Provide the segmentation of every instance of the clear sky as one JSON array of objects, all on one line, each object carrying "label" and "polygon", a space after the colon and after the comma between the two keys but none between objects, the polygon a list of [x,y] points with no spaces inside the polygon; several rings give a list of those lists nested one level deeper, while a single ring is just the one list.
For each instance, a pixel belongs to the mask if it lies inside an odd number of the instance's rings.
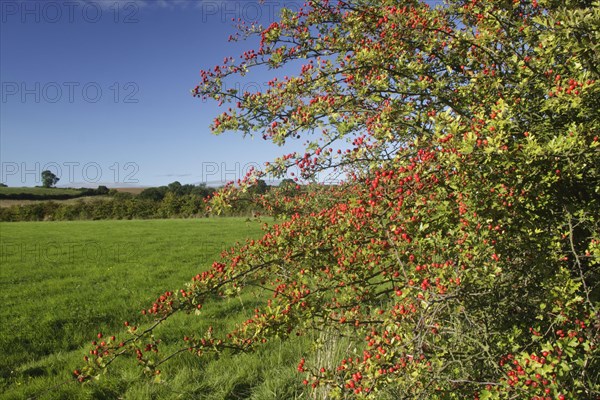
[{"label": "clear sky", "polygon": [[[274,20],[283,6],[298,7],[301,3],[285,0],[269,0],[261,6],[257,0],[149,0],[144,1],[106,0],[0,0],[0,79],[1,83],[0,122],[0,160],[2,167],[0,181],[12,186],[33,186],[41,184],[39,177],[42,169],[49,169],[60,177],[59,186],[157,186],[177,180],[183,183],[217,182],[236,179],[244,174],[250,165],[259,166],[296,147],[280,148],[259,138],[244,138],[233,132],[215,136],[210,133],[208,126],[219,111],[216,104],[191,97],[190,90],[199,83],[199,71],[221,63],[225,56],[238,56],[256,42],[229,43],[228,36],[236,31],[231,18],[241,18],[247,22],[257,19],[265,26]],[[271,76],[266,73],[230,84],[253,90],[264,86]]]}]

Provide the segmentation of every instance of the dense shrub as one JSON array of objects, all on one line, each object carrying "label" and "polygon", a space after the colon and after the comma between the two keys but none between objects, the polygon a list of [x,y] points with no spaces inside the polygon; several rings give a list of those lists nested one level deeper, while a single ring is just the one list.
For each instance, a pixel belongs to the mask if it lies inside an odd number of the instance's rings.
[{"label": "dense shrub", "polygon": [[[237,246],[177,292],[167,291],[145,310],[139,327],[130,325],[128,337],[94,344],[76,377],[84,382],[113,366],[119,356],[142,365],[148,374],[160,380],[159,366],[174,354],[163,354],[157,326],[164,335],[174,313],[202,314],[202,304],[249,290],[263,290],[262,301],[234,331],[190,332],[182,337],[180,353],[206,354],[249,351],[267,341],[312,333],[323,339],[297,363],[308,389],[321,398],[436,399],[592,399],[600,397],[600,162],[600,96],[598,44],[600,40],[600,3],[589,1],[520,0],[450,1],[436,8],[415,0],[309,1],[301,10],[283,12],[280,20],[266,28],[242,27],[241,34],[257,35],[260,47],[205,71],[194,93],[232,106],[214,120],[212,131],[238,130],[245,134],[259,133],[279,145],[307,133],[306,152],[287,154],[265,168],[267,173],[282,174],[293,165],[301,169],[300,178],[311,179],[324,170],[338,167],[348,178],[344,184],[279,198],[263,193],[263,207],[277,211],[284,219],[266,230],[264,237]],[[274,68],[299,66],[298,74],[270,80],[268,91],[253,93],[222,89],[224,80],[239,78],[264,65]],[[250,188],[230,185],[211,198],[211,209],[232,211],[232,202],[243,200]],[[346,354],[338,361],[318,354],[345,341]],[[250,185],[263,176],[259,171],[246,179]]]}]

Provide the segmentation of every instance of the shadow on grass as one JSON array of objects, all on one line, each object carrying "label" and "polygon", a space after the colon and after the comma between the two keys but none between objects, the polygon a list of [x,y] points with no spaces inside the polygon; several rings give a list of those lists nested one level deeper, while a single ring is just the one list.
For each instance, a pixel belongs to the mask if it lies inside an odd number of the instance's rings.
[{"label": "shadow on grass", "polygon": [[233,387],[231,391],[225,398],[225,400],[239,400],[246,399],[250,398],[252,391],[253,386],[247,383],[239,383]]}]

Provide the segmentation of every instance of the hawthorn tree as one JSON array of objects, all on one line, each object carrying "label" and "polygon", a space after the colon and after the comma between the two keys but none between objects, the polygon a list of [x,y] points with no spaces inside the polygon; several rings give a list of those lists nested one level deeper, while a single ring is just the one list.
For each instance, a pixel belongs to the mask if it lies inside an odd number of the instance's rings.
[{"label": "hawthorn tree", "polygon": [[[314,188],[293,196],[265,196],[260,199],[267,209],[285,210],[286,218],[268,228],[263,237],[232,249],[178,292],[165,292],[147,309],[139,327],[130,327],[130,337],[93,346],[86,367],[75,373],[81,382],[97,374],[120,356],[132,353],[151,373],[170,356],[155,352],[160,345],[153,331],[176,313],[195,313],[216,296],[235,296],[252,286],[265,292],[262,305],[232,332],[189,332],[180,350],[200,354],[225,351],[250,351],[266,341],[314,331],[322,332],[323,345],[333,347],[340,337],[353,344],[338,365],[321,364],[313,356],[297,362],[307,388],[323,398],[433,399],[596,398],[600,395],[599,329],[600,185],[600,91],[599,80],[600,6],[599,1],[515,0],[448,1],[435,7],[417,0],[310,0],[298,11],[283,10],[280,20],[267,27],[242,25],[232,40],[258,36],[259,47],[202,73],[194,96],[214,99],[227,108],[210,126],[216,134],[230,129],[279,143],[306,138],[306,153],[287,154],[244,179],[249,186],[265,173],[283,176],[290,167],[300,168],[300,180],[308,180],[324,170],[342,171],[348,179],[340,185]],[[266,91],[253,93],[222,89],[223,82],[269,67],[275,76],[282,67],[299,69],[295,75],[274,78]],[[211,199],[212,210],[221,210],[248,188],[229,185]]]}]

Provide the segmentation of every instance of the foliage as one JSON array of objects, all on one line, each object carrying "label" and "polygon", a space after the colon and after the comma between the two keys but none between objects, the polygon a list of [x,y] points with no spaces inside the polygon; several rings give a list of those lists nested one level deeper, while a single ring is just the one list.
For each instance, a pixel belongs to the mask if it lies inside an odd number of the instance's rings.
[{"label": "foliage", "polygon": [[42,185],[46,188],[50,188],[56,185],[56,183],[61,179],[55,175],[55,174],[48,170],[45,170],[41,172]]},{"label": "foliage", "polygon": [[204,199],[194,195],[187,195],[176,198],[170,191],[162,201],[156,201],[137,198],[128,193],[118,193],[112,198],[103,198],[86,201],[80,199],[75,202],[43,202],[0,208],[0,221],[8,222],[25,221],[40,221],[51,220],[55,221],[70,220],[137,219],[174,218],[188,218],[208,215],[207,207]]},{"label": "foliage", "polygon": [[140,199],[147,199],[155,201],[161,201],[164,197],[168,189],[167,187],[163,186],[159,187],[153,187],[145,189],[138,195]]},{"label": "foliage", "polygon": [[[138,196],[125,192],[110,191],[104,186],[100,186],[96,189],[64,189],[57,193],[52,193],[60,189],[24,188],[17,192],[4,194],[0,192],[0,198],[31,199],[35,200],[50,199],[72,199],[89,196],[111,196],[86,201],[82,200],[75,202],[44,202],[0,208],[0,221],[38,221],[49,220],[124,219],[177,218],[188,218],[208,215],[207,198],[215,190],[204,185],[180,185],[175,192],[165,187],[144,189]],[[235,214],[240,214],[247,210],[236,210]]]},{"label": "foliage", "polygon": [[182,185],[180,182],[176,181],[169,184],[168,186],[152,187],[145,189],[138,196],[143,199],[148,199],[161,202],[167,193],[172,193],[176,196],[182,196],[191,194],[200,196],[204,198],[210,196],[214,191],[214,189],[208,187],[204,184],[196,185],[188,184]]},{"label": "foliage", "polygon": [[[205,72],[193,94],[233,106],[215,119],[212,131],[238,130],[245,134],[258,133],[278,144],[307,135],[306,153],[288,154],[268,165],[265,172],[282,175],[291,165],[300,168],[303,180],[332,167],[349,178],[343,185],[322,188],[281,201],[265,195],[261,198],[280,207],[287,216],[258,240],[248,240],[178,291],[166,291],[144,313],[146,320],[127,337],[92,347],[88,363],[74,375],[87,382],[124,355],[130,355],[160,382],[158,366],[173,356],[162,352],[156,327],[166,330],[172,315],[197,314],[216,297],[235,296],[257,287],[272,295],[232,331],[210,329],[186,333],[179,351],[203,356],[215,352],[247,352],[268,341],[321,332],[321,340],[299,360],[298,369],[317,396],[328,398],[428,399],[597,398],[600,394],[599,329],[600,273],[600,143],[600,88],[599,79],[600,4],[596,1],[513,0],[453,1],[435,8],[415,0],[310,1],[298,12],[286,11],[270,27],[242,26],[240,35],[260,36],[260,46]],[[222,90],[222,82],[264,67],[293,67],[303,63],[297,75],[271,80],[267,91],[254,93]],[[212,198],[212,208],[223,209],[250,189],[229,185]],[[319,351],[335,347],[345,349],[343,359],[323,361]],[[245,180],[250,186],[263,176],[258,171]]]}]

